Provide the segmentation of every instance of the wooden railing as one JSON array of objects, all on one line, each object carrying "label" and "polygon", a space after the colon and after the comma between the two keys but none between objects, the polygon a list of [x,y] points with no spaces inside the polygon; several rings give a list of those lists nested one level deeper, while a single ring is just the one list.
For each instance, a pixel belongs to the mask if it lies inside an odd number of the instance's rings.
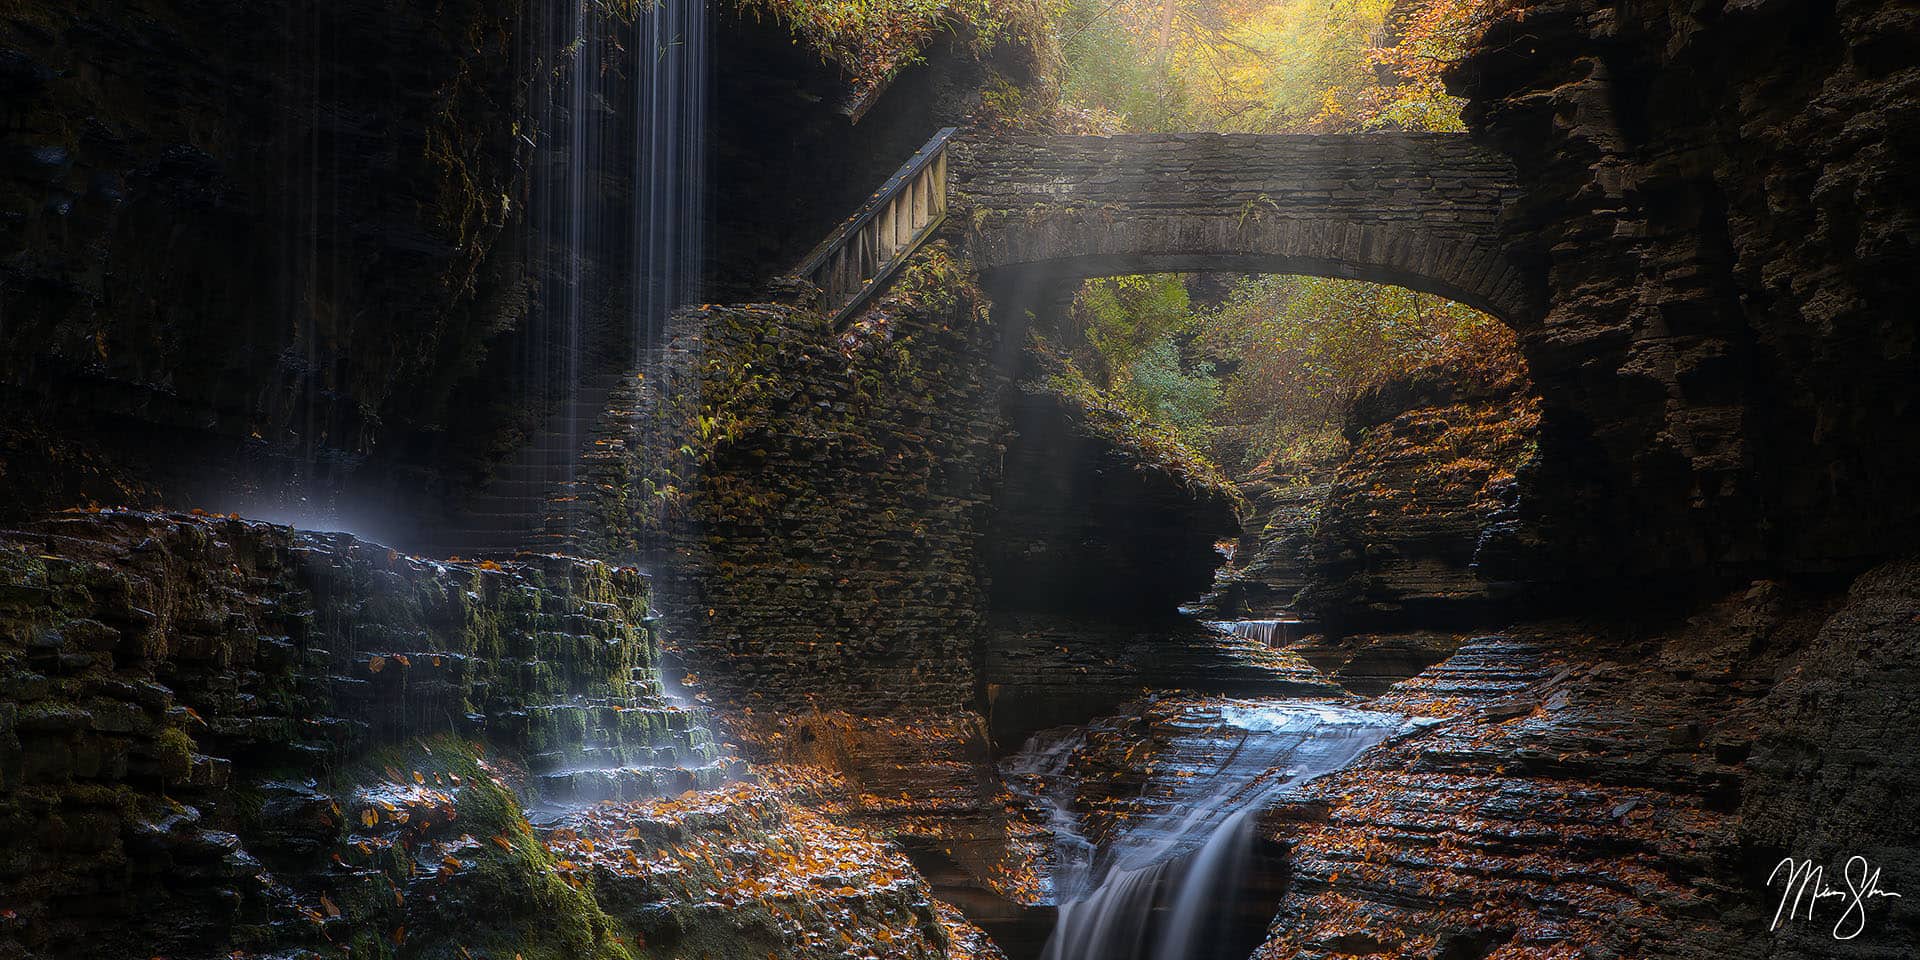
[{"label": "wooden railing", "polygon": [[908,256],[934,232],[946,215],[947,145],[957,128],[944,128],[915,153],[859,210],[807,256],[793,274],[811,282],[823,292],[822,308],[837,324],[845,320],[890,278]]}]

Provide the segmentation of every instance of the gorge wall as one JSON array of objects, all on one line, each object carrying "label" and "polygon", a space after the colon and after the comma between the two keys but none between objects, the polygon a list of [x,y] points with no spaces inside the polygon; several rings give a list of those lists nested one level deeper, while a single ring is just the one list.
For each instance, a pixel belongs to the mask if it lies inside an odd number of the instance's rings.
[{"label": "gorge wall", "polygon": [[1452,76],[1476,138],[1514,160],[1522,192],[1501,223],[1508,255],[1528,276],[1546,312],[1518,325],[1543,400],[1542,488],[1556,491],[1546,536],[1565,551],[1555,565],[1569,577],[1638,580],[1656,590],[1669,572],[1854,571],[1911,541],[1920,505],[1911,495],[1920,466],[1904,442],[1916,429],[1914,291],[1915,193],[1900,187],[1915,174],[1913,98],[1920,25],[1900,4],[1584,2],[1546,0],[1496,25]]},{"label": "gorge wall", "polygon": [[1551,495],[1537,489],[1539,413],[1531,381],[1500,363],[1495,371],[1470,371],[1439,363],[1377,385],[1358,397],[1343,426],[1345,449],[1311,462],[1280,464],[1245,487],[1251,506],[1232,561],[1207,603],[1213,614],[1230,619],[1264,619],[1292,612],[1331,634],[1389,628],[1466,626],[1507,620],[1537,600],[1544,577],[1534,564],[1544,555],[1534,511]]},{"label": "gorge wall", "polygon": [[[148,498],[199,501],[231,493],[242,479],[267,487],[300,473],[334,484],[376,445],[454,456],[435,442],[461,409],[501,413],[466,381],[525,305],[511,274],[518,255],[505,230],[515,205],[525,204],[529,145],[513,132],[527,117],[523,49],[513,38],[518,2],[462,2],[433,11],[375,1],[309,9],[275,3],[222,8],[161,2],[16,5],[0,18],[0,84],[7,118],[0,195],[7,226],[0,244],[0,385],[7,406],[31,416],[8,428],[11,473],[25,474],[46,448],[86,450],[133,476]],[[72,474],[50,486],[8,485],[10,514],[75,503]]]}]

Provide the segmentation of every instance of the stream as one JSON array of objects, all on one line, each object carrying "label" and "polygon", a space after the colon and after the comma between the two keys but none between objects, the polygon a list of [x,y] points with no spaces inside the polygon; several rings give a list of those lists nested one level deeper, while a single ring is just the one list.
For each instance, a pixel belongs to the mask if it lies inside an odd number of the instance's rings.
[{"label": "stream", "polygon": [[1042,954],[1044,960],[1184,960],[1246,954],[1235,942],[1246,938],[1233,893],[1248,890],[1256,857],[1256,825],[1260,811],[1285,794],[1318,777],[1342,769],[1370,746],[1417,728],[1420,722],[1401,715],[1319,702],[1287,701],[1231,701],[1177,733],[1153,771],[1144,791],[1155,803],[1153,811],[1125,825],[1103,845],[1091,840],[1076,804],[1071,764],[1087,742],[1084,729],[1039,734],[1002,767],[1010,782],[1047,811],[1057,847],[1050,882],[1060,916]]}]

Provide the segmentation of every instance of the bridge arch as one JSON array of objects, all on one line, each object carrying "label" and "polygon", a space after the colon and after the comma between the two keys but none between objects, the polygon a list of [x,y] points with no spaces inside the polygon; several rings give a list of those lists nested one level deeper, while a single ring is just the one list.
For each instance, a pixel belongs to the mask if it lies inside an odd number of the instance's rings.
[{"label": "bridge arch", "polygon": [[968,217],[968,256],[988,285],[1050,283],[1117,274],[1212,271],[1330,276],[1392,284],[1444,296],[1517,324],[1532,317],[1526,284],[1500,248],[1495,230],[1503,207],[1517,192],[1510,163],[1457,134],[1284,135],[1163,134],[1102,137],[1023,136],[954,144],[954,211]]}]

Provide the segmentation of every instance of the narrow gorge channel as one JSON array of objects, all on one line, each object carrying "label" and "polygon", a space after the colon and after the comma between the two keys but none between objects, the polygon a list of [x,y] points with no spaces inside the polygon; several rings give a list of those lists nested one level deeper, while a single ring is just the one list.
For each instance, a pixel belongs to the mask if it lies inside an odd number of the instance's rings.
[{"label": "narrow gorge channel", "polygon": [[1279,886],[1271,877],[1254,884],[1258,816],[1285,793],[1344,767],[1368,747],[1416,728],[1407,717],[1327,703],[1284,701],[1227,701],[1194,709],[1173,721],[1178,733],[1155,762],[1139,803],[1146,808],[1113,825],[1103,844],[1090,839],[1076,812],[1075,753],[1085,746],[1084,730],[1036,739],[1000,767],[1017,793],[1030,782],[1031,797],[1046,809],[1056,843],[1048,883],[1060,916],[1042,955],[1049,960],[1244,957],[1258,944],[1265,927],[1265,912],[1254,892]]}]

